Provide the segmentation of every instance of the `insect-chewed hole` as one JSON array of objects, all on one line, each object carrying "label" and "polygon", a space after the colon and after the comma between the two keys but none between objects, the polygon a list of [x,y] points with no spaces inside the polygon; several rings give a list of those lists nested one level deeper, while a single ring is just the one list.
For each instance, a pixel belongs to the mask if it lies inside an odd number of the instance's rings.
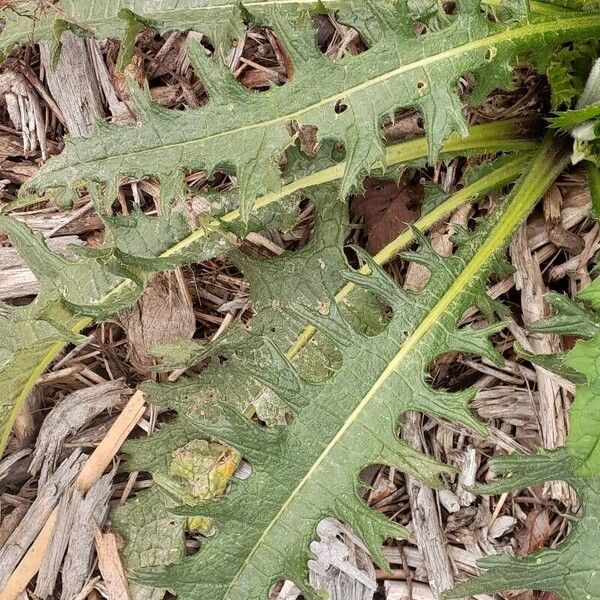
[{"label": "insect-chewed hole", "polygon": [[204,171],[192,170],[185,173],[185,182],[187,187],[191,193],[198,194],[210,189],[211,191],[222,192],[227,191],[233,187],[234,183],[233,176],[225,171],[219,170],[214,171],[209,175]]},{"label": "insect-chewed hole", "polygon": [[117,197],[113,202],[111,207],[113,216],[121,215],[125,216],[138,209],[150,216],[155,216],[157,213],[157,208],[159,204],[160,190],[160,186],[156,180],[152,178],[143,178],[141,179],[128,179],[120,186]]},{"label": "insect-chewed hole", "polygon": [[447,1],[449,2],[443,2],[442,7],[444,13],[448,15],[452,15],[456,14],[457,10],[457,7],[456,2],[452,1]]},{"label": "insect-chewed hole", "polygon": [[376,510],[397,522],[406,525],[410,520],[410,508],[408,507],[398,512],[398,499],[406,493],[405,474],[382,464],[372,464],[362,470],[360,477],[364,485],[363,499],[371,509]]},{"label": "insect-chewed hole", "polygon": [[337,60],[347,55],[356,55],[361,53],[368,49],[368,46],[360,34],[355,28],[342,24],[336,19],[334,15],[317,15],[313,18],[313,22],[317,31],[317,39],[319,47],[325,56],[333,60]]},{"label": "insect-chewed hole", "polygon": [[272,30],[265,28],[252,28],[247,30],[242,38],[235,41],[229,57],[229,66],[241,84],[250,89],[257,91],[266,91],[275,86],[282,86],[291,79],[293,72],[292,63],[283,45]]},{"label": "insect-chewed hole", "polygon": [[303,597],[299,589],[290,581],[280,580],[271,586],[268,596],[269,600],[302,600]]},{"label": "insect-chewed hole", "polygon": [[340,99],[335,102],[334,107],[334,112],[337,114],[341,114],[347,110],[349,106],[345,100],[344,99]]},{"label": "insect-chewed hole", "polygon": [[483,374],[473,367],[474,363],[475,355],[466,353],[452,352],[448,352],[440,355],[430,366],[428,372],[430,381],[429,382],[430,386],[435,389],[441,389],[456,392],[470,389],[474,384]]},{"label": "insect-chewed hole", "polygon": [[490,62],[494,59],[497,54],[498,49],[494,46],[487,48],[485,56],[485,61]]},{"label": "insect-chewed hole", "polygon": [[[270,229],[257,233],[251,233],[246,236],[242,245],[242,250],[254,259],[272,259],[286,252],[293,252],[301,249],[310,244],[314,236],[315,222],[314,206],[312,202],[304,199],[297,201],[292,201],[287,205],[279,206],[285,210],[278,211]],[[266,269],[274,268],[275,270],[279,269],[278,263],[267,261],[264,267]]]}]

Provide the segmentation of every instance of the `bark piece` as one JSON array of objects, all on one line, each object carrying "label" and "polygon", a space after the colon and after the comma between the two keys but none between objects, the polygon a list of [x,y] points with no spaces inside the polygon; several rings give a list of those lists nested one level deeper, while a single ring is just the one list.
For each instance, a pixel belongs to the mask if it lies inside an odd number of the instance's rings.
[{"label": "bark piece", "polygon": [[[39,286],[37,280],[30,269],[26,266],[15,249],[10,247],[0,247],[0,300],[4,300],[8,299],[37,294],[39,290]],[[68,255],[67,246],[72,244],[81,245],[84,243],[76,236],[64,236],[47,240],[47,244],[51,250],[62,255]]]},{"label": "bark piece", "polygon": [[[530,249],[527,237],[527,228],[524,223],[511,245],[511,258],[516,269],[515,278],[516,287],[521,293],[521,305],[524,325],[527,326],[550,315],[550,310],[544,299],[547,289],[544,283],[539,263]],[[568,401],[558,383],[543,369],[534,365],[537,376],[538,392],[537,396],[538,402],[537,410],[543,446],[549,450],[564,446],[567,433],[566,412]],[[529,337],[530,348],[525,349],[541,354],[553,354],[560,351],[560,338],[556,335],[533,335]],[[565,482],[554,482],[549,484],[553,497],[561,500],[569,506],[574,506],[576,499]]]},{"label": "bark piece", "polygon": [[0,551],[0,587],[4,586],[20,561],[23,557],[43,527],[46,521],[57,505],[61,494],[74,480],[81,468],[84,458],[78,450],[62,463],[55,473],[39,491],[37,497],[21,521]]},{"label": "bark piece", "polygon": [[[327,518],[318,523],[317,530],[320,540],[311,543],[311,549],[317,558],[309,561],[309,581],[314,588],[327,590],[330,600],[372,600],[377,588],[375,572],[371,558],[362,542],[349,528],[333,518]],[[280,591],[271,595],[272,600],[297,600],[302,593],[292,582],[285,582]]]},{"label": "bark piece", "polygon": [[67,547],[70,535],[72,535],[73,531],[72,527],[75,515],[77,513],[81,499],[80,494],[73,497],[68,493],[64,493],[58,507],[56,524],[50,544],[42,563],[37,579],[35,591],[35,595],[41,598],[45,598],[51,595],[55,587],[58,575]]},{"label": "bark piece", "polygon": [[45,419],[37,439],[30,469],[33,474],[39,473],[40,485],[44,484],[53,472],[64,442],[67,436],[77,432],[101,412],[119,405],[128,389],[122,381],[110,381],[73,392],[51,410]]},{"label": "bark piece", "polygon": [[100,572],[104,581],[108,600],[129,600],[130,596],[126,576],[119,555],[116,534],[109,532],[103,534],[96,525],[94,534],[95,536],[95,545],[98,557],[98,564]]},{"label": "bark piece", "polygon": [[87,137],[91,136],[95,122],[104,116],[98,84],[91,64],[89,59],[85,41],[69,32],[65,32],[61,38],[62,44],[61,54],[56,69],[51,68],[51,42],[40,42],[40,58],[45,69],[48,88],[61,111],[67,128],[70,134],[79,137]]},{"label": "bark piece", "polygon": [[22,74],[11,71],[6,71],[0,75],[0,93],[4,98],[9,116],[16,130],[22,132],[23,152],[26,157],[39,146],[44,160],[47,158],[47,149],[45,125],[37,93]]},{"label": "bark piece", "polygon": [[77,506],[77,510],[73,520],[72,530],[62,570],[62,589],[61,600],[69,600],[75,596],[82,590],[89,576],[93,557],[95,529],[102,525],[108,513],[108,503],[112,489],[113,472],[101,478],[89,491],[84,500],[80,491],[75,490],[73,494],[73,501]]}]

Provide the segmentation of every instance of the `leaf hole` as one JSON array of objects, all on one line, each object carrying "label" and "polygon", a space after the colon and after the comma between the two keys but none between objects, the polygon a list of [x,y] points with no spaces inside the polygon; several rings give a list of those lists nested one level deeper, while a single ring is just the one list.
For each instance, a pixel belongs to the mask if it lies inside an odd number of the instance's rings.
[{"label": "leaf hole", "polygon": [[[118,40],[112,40],[105,46],[104,59],[112,76],[118,96],[121,100],[130,106],[130,97],[127,81],[130,77],[141,86],[147,81],[151,98],[154,102],[164,107],[174,110],[199,107],[208,100],[205,88],[192,67],[184,49],[188,39],[193,39],[210,52],[212,48],[204,35],[195,32],[160,35],[149,28],[138,34],[132,59],[122,73],[116,68],[117,58],[121,45]],[[124,115],[113,115],[118,119]]]},{"label": "leaf hole", "polygon": [[[364,485],[364,490],[363,499],[372,509],[384,511],[405,489],[404,474],[393,471],[393,473],[388,465],[380,464],[373,464],[366,467],[361,471],[360,478]],[[391,511],[389,516],[393,516]]]},{"label": "leaf hole", "polygon": [[156,216],[159,202],[160,192],[160,186],[158,181],[153,178],[144,178],[140,179],[128,179],[123,182],[119,188],[117,197],[113,202],[111,206],[111,211],[114,216],[125,216],[129,215],[136,210],[140,210],[150,216]]},{"label": "leaf hole", "polygon": [[457,6],[456,2],[452,1],[448,2],[443,2],[442,6],[443,12],[447,15],[453,15],[457,14]]},{"label": "leaf hole", "polygon": [[279,580],[271,586],[268,596],[268,600],[301,600],[303,597],[300,591],[291,581]]},{"label": "leaf hole", "polygon": [[287,123],[287,128],[291,136],[295,136],[300,146],[300,151],[308,156],[312,157],[316,156],[321,146],[321,144],[318,138],[318,127],[311,124],[300,124],[298,121],[294,120]]},{"label": "leaf hole", "polygon": [[340,23],[334,15],[317,15],[313,17],[313,22],[317,31],[317,43],[322,53],[327,57],[334,61],[338,60],[349,55],[357,55],[367,50],[368,46],[364,39],[357,30],[353,27]]},{"label": "leaf hole", "polygon": [[416,85],[417,91],[421,94],[424,92],[427,87],[427,83],[425,81],[419,80]]},{"label": "leaf hole", "polygon": [[489,47],[486,51],[485,59],[487,62],[491,62],[496,56],[498,51],[496,47]]},{"label": "leaf hole", "polygon": [[235,41],[228,57],[229,65],[236,78],[246,88],[260,92],[267,91],[273,87],[282,86],[290,80],[293,74],[293,65],[284,47],[274,32],[267,28],[252,28],[247,30],[244,36],[239,40]]},{"label": "leaf hole", "polygon": [[335,102],[334,107],[334,112],[337,114],[341,114],[347,110],[349,106],[345,100],[344,99],[340,99]]},{"label": "leaf hole", "polygon": [[480,358],[473,354],[458,352],[447,352],[439,355],[430,366],[428,371],[429,379],[429,384],[433,389],[446,390],[452,392],[464,391],[470,389],[480,378],[482,374],[472,366],[473,360]]}]

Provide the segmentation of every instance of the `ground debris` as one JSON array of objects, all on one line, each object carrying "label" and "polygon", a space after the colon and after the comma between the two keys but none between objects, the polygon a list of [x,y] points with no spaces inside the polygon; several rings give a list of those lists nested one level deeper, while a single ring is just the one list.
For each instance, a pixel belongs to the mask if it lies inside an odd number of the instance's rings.
[{"label": "ground debris", "polygon": [[39,474],[39,485],[43,485],[53,473],[65,440],[67,436],[75,434],[101,412],[117,407],[123,402],[129,390],[121,380],[103,383],[72,392],[46,416],[36,440],[32,461],[29,470],[34,475]]}]

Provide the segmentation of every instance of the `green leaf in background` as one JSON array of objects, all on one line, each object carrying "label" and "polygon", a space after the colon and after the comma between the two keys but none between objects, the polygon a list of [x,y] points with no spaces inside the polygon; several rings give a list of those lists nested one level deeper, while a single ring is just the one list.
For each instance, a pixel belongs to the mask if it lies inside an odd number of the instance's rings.
[{"label": "green leaf in background", "polygon": [[565,449],[552,452],[540,451],[532,456],[515,455],[494,460],[492,467],[497,474],[504,476],[493,483],[479,488],[480,493],[498,494],[550,481],[562,480],[571,484],[578,494],[584,508],[581,517],[571,518],[571,530],[565,541],[555,548],[544,548],[520,559],[505,554],[486,557],[477,564],[485,570],[483,574],[471,580],[459,584],[452,590],[443,594],[446,599],[457,599],[479,594],[502,592],[510,590],[531,590],[553,592],[562,600],[592,600],[600,597],[600,572],[598,568],[598,557],[600,550],[600,477],[588,478],[576,474],[572,458]]},{"label": "green leaf in background", "polygon": [[559,114],[558,116],[550,118],[549,121],[554,128],[561,129],[568,131],[574,126],[596,118],[600,116],[600,104],[595,104],[580,109],[568,110]]},{"label": "green leaf in background", "polygon": [[446,594],[446,598],[461,598],[469,595],[527,589],[554,592],[563,600],[595,599],[600,597],[600,571],[598,564],[600,528],[600,278],[596,280],[576,296],[581,305],[555,294],[552,303],[559,314],[538,324],[537,330],[562,333],[582,337],[564,359],[565,365],[584,377],[584,381],[577,384],[574,402],[569,413],[570,429],[566,447],[553,452],[539,451],[533,456],[514,455],[494,460],[492,467],[502,478],[478,488],[481,493],[498,494],[549,481],[561,480],[571,484],[578,493],[582,506],[582,516],[572,519],[572,529],[565,541],[555,548],[539,550],[521,559],[505,555],[488,557],[478,562],[485,572],[478,577],[460,584]]}]

